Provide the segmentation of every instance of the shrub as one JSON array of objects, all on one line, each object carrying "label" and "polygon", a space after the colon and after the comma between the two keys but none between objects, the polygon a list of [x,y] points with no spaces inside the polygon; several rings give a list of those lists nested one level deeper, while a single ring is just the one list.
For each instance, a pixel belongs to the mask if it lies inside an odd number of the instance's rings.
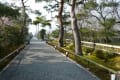
[{"label": "shrub", "polygon": [[101,50],[96,50],[95,49],[94,54],[96,54],[96,57],[103,59],[104,58],[103,53],[103,51]]},{"label": "shrub", "polygon": [[111,58],[115,57],[116,56],[115,53],[104,51],[100,50],[96,50],[93,52],[97,55],[95,56],[101,59],[104,59],[106,61]]},{"label": "shrub", "polygon": [[75,51],[74,46],[74,44],[72,43],[70,44],[66,47],[69,51],[70,50]]},{"label": "shrub", "polygon": [[108,52],[107,56],[108,58],[112,58],[116,57],[116,54],[111,52]]},{"label": "shrub", "polygon": [[91,53],[95,50],[93,48],[87,47],[82,47],[82,49],[85,53],[86,54]]}]

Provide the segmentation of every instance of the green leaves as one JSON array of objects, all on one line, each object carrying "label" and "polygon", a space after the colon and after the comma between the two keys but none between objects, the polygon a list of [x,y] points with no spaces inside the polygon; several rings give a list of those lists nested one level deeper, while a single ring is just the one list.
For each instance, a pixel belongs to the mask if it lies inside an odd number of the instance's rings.
[{"label": "green leaves", "polygon": [[41,29],[40,34],[43,41],[44,39],[44,38],[46,34],[46,30],[45,29]]},{"label": "green leaves", "polygon": [[51,36],[55,38],[58,38],[59,34],[59,29],[55,29],[57,30],[52,31]]},{"label": "green leaves", "polygon": [[88,9],[94,9],[99,5],[97,3],[92,0],[89,1],[85,3],[85,7],[83,8]]},{"label": "green leaves", "polygon": [[44,1],[48,2],[52,0],[35,0],[35,2],[39,2]]},{"label": "green leaves", "polygon": [[33,22],[34,25],[41,24],[42,24],[42,27],[49,26],[51,26],[50,21],[51,20],[45,20],[44,17],[36,17],[36,20],[34,21]]},{"label": "green leaves", "polygon": [[115,25],[115,19],[111,18],[107,19],[106,18],[105,22],[101,22],[101,25],[104,25],[102,26],[109,30],[110,29]]},{"label": "green leaves", "polygon": [[38,15],[39,15],[43,14],[37,10],[36,9],[34,13]]},{"label": "green leaves", "polygon": [[[12,45],[16,46],[22,43],[20,43],[21,37],[20,38],[21,27],[19,26],[4,26],[4,28],[2,28],[2,33],[0,33],[0,43],[4,43],[3,44],[5,46],[9,46],[8,45],[14,46]],[[7,42],[7,45],[6,44]],[[1,44],[0,44],[0,45],[1,45]]]},{"label": "green leaves", "polygon": [[112,1],[114,2],[110,1],[104,2],[104,1],[100,3],[98,3],[93,0],[89,0],[89,1],[85,3],[85,9],[94,9],[98,7],[104,8],[107,7],[118,7],[120,5],[118,4],[120,3],[116,2]]},{"label": "green leaves", "polygon": [[35,25],[39,24],[39,21],[35,20],[36,21],[33,21],[34,26]]},{"label": "green leaves", "polygon": [[70,17],[69,13],[66,12],[62,17],[63,23],[63,25],[67,26],[71,24],[70,23],[69,17]]},{"label": "green leaves", "polygon": [[50,20],[47,20],[43,22],[42,23],[43,28],[45,26],[51,26],[50,22],[48,21]]},{"label": "green leaves", "polygon": [[88,16],[88,14],[84,12],[81,12],[76,15],[78,20],[80,20]]},{"label": "green leaves", "polygon": [[14,9],[1,3],[0,4],[0,17],[4,16],[9,17],[14,17],[14,18],[18,16],[19,15],[20,15],[18,10],[16,9]]},{"label": "green leaves", "polygon": [[115,2],[102,2],[101,5],[103,7],[118,7],[119,5],[119,3]]}]

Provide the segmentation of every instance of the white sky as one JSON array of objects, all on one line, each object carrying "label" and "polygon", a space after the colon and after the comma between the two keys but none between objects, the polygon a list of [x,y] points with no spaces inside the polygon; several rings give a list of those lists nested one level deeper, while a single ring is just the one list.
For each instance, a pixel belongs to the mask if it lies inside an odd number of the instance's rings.
[{"label": "white sky", "polygon": [[[47,19],[50,19],[50,17],[51,19],[50,14],[47,13],[45,9],[42,8],[44,7],[46,3],[44,2],[39,3],[35,3],[35,0],[28,0],[26,4],[24,5],[29,6],[31,6],[29,7],[33,10],[40,10],[38,11],[42,12],[43,17],[44,16],[47,16]],[[11,3],[15,3],[15,5],[19,5],[19,7],[21,3],[19,2],[22,0],[17,1],[19,0],[0,0],[0,2],[6,2]],[[36,26],[34,25],[29,25],[29,32],[32,32],[34,35],[36,32]],[[52,23],[52,27],[50,30],[49,27],[47,27],[43,28],[47,30],[47,32],[51,32],[49,31],[53,30],[57,28],[55,24],[57,23],[53,22]],[[39,16],[29,12],[28,14],[31,19],[34,20],[35,20],[35,17]],[[43,16],[43,14],[44,14],[44,15]],[[41,27],[40,28],[41,30]]]}]

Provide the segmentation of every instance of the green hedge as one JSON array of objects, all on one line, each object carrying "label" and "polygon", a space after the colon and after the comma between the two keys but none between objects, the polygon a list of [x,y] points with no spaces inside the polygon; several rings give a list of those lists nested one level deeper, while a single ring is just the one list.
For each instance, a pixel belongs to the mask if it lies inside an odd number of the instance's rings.
[{"label": "green hedge", "polygon": [[68,44],[66,48],[72,51],[75,51],[74,46],[74,45],[75,44],[72,43]]},{"label": "green hedge", "polygon": [[82,46],[82,51],[86,53],[84,54],[92,53],[94,50],[94,48],[93,48]]},{"label": "green hedge", "polygon": [[107,61],[112,58],[116,57],[117,54],[115,53],[102,50],[96,49],[94,51],[94,48],[82,46],[82,49],[85,54],[89,54],[89,53],[97,55],[95,56],[97,57],[106,61]]},{"label": "green hedge", "polygon": [[96,53],[96,57],[97,57],[106,61],[111,58],[117,57],[116,56],[116,54],[114,53],[101,50],[96,49],[94,52],[95,55]]}]

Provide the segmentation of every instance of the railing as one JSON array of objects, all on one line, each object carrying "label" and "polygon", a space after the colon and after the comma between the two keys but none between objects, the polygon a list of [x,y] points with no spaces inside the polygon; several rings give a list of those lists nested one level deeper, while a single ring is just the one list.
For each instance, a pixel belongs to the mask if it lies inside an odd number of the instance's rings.
[{"label": "railing", "polygon": [[120,54],[120,46],[113,45],[103,44],[99,43],[95,43],[91,42],[81,41],[83,46],[93,47],[95,44],[95,48],[100,49],[107,51],[113,52],[119,54]]},{"label": "railing", "polygon": [[20,53],[18,52],[26,46],[25,44],[23,45],[22,45],[18,48],[12,52],[8,55],[4,57],[1,59],[0,58],[0,63],[2,63],[6,60],[12,56],[12,57],[16,55],[16,53]]},{"label": "railing", "polygon": [[[68,54],[72,54],[79,57],[80,58],[84,60],[88,63],[92,63],[93,64],[106,70],[110,73],[118,73],[114,70],[109,68],[95,62],[91,60],[81,56],[74,54],[67,50],[63,48],[60,49],[62,49],[66,52],[68,52]],[[88,66],[89,66],[89,65],[88,64]]]},{"label": "railing", "polygon": [[[88,47],[94,47],[94,44],[96,49],[100,49],[105,51],[109,51],[117,54],[120,54],[120,46],[112,45],[99,43],[88,42],[86,41],[81,41],[82,45]],[[66,39],[67,43],[69,43],[74,42],[70,39]]]},{"label": "railing", "polygon": [[[103,78],[103,80],[110,80],[110,78],[111,74],[115,74],[118,72],[110,68],[106,67],[91,60],[81,56],[74,54],[67,50],[63,48],[60,49],[62,49],[64,53],[67,53],[68,58],[69,57],[78,63],[85,67],[87,67],[85,68],[91,71],[97,75],[99,77],[102,79],[103,76],[104,77],[106,78]],[[103,73],[101,74],[98,73]],[[59,48],[59,47],[58,46],[58,48]],[[65,55],[66,55],[67,54],[65,54]],[[96,72],[94,72],[94,71],[95,71]]]},{"label": "railing", "polygon": [[[94,73],[101,78],[106,78],[102,80],[110,80],[110,78],[111,74],[115,74],[118,72],[112,69],[97,63],[96,62],[86,58],[82,56],[77,55],[63,48],[57,46],[50,43],[47,43],[53,46],[61,52],[62,52],[68,57],[69,57],[78,63],[85,67],[87,68],[85,69],[88,69]],[[98,73],[102,73],[103,74],[98,74]]]}]

